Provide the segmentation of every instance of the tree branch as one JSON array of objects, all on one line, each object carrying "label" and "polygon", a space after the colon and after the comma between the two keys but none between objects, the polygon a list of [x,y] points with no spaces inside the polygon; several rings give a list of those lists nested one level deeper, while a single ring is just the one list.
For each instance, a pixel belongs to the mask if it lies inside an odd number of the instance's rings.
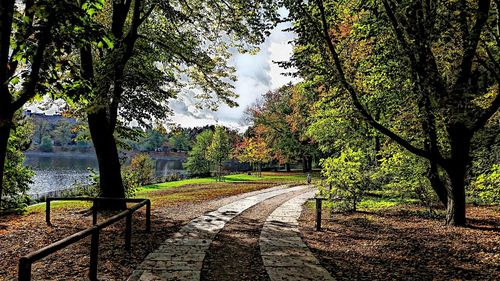
[{"label": "tree branch", "polygon": [[476,14],[476,21],[470,32],[468,37],[464,43],[464,52],[461,63],[459,72],[454,86],[454,90],[460,92],[463,90],[470,76],[472,65],[473,58],[474,58],[482,30],[487,21],[490,5],[490,0],[478,0],[478,8]]},{"label": "tree branch", "polygon": [[0,86],[4,86],[3,84],[7,82],[9,69],[8,68],[8,60],[10,48],[10,39],[12,31],[12,25],[14,9],[15,0],[2,0],[0,3],[0,66]]},{"label": "tree branch", "polygon": [[45,50],[50,39],[54,16],[52,12],[49,15],[44,31],[40,34],[40,38],[38,44],[31,66],[31,72],[28,79],[23,85],[23,89],[18,99],[13,102],[13,108],[16,110],[20,109],[26,103],[36,95],[36,87],[38,83],[40,71],[44,60],[44,56]]},{"label": "tree branch", "polygon": [[476,132],[485,126],[485,125],[490,118],[497,112],[500,107],[500,89],[498,92],[497,90],[497,95],[490,106],[481,113],[471,129],[473,131],[471,132]]},{"label": "tree branch", "polygon": [[407,141],[378,122],[368,113],[359,100],[357,91],[353,87],[346,79],[340,59],[335,49],[335,47],[329,35],[329,26],[326,17],[325,11],[322,0],[316,0],[316,2],[320,11],[323,33],[319,35],[324,38],[327,44],[334,62],[341,83],[351,96],[354,106],[361,114],[366,121],[373,127],[383,134],[387,136],[409,151],[419,156],[435,161],[440,164],[445,164],[444,159],[438,155],[435,155],[423,149],[417,148]]},{"label": "tree branch", "polygon": [[396,35],[396,37],[402,46],[406,54],[410,60],[412,68],[416,71],[417,65],[417,60],[414,54],[414,50],[410,46],[406,40],[404,35],[404,31],[402,30],[398,20],[397,19],[394,12],[391,7],[387,0],[382,0],[382,2]]}]

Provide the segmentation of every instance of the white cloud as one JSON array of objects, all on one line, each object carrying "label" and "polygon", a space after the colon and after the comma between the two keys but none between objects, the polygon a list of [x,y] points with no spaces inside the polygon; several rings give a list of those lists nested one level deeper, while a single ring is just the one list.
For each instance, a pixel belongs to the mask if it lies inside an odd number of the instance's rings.
[{"label": "white cloud", "polygon": [[252,104],[267,91],[274,89],[296,80],[289,76],[284,76],[281,74],[290,71],[279,67],[275,62],[288,60],[292,53],[292,47],[288,42],[294,39],[294,34],[290,32],[285,32],[282,30],[290,27],[289,23],[282,23],[277,26],[266,40],[260,47],[260,51],[255,55],[245,54],[235,54],[231,60],[235,67],[238,80],[235,84],[235,91],[239,96],[236,100],[240,106],[233,108],[223,105],[215,112],[207,110],[201,110],[197,109],[193,106],[195,102],[189,93],[182,94],[178,99],[169,102],[174,113],[172,121],[179,124],[184,127],[203,126],[218,123],[241,131],[245,130],[248,125],[242,125],[241,122],[245,109]]}]

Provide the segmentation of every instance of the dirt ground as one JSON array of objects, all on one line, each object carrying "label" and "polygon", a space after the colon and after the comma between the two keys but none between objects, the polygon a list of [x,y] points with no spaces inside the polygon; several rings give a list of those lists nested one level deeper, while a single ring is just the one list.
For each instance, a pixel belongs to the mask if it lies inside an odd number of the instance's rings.
[{"label": "dirt ground", "polygon": [[469,227],[445,227],[443,218],[426,218],[419,207],[404,206],[406,207],[394,207],[383,211],[369,212],[361,212],[346,214],[334,213],[332,218],[328,210],[323,212],[322,231],[316,233],[314,209],[305,206],[300,223],[302,237],[326,269],[338,280],[500,280],[500,207],[478,207],[468,206],[467,212]]}]

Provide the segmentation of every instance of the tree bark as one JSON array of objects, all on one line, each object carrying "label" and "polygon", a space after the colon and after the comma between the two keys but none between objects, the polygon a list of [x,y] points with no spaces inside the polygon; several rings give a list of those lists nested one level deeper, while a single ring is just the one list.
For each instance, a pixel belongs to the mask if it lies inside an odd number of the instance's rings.
[{"label": "tree bark", "polygon": [[287,163],[285,164],[286,172],[290,172],[291,170],[290,163]]},{"label": "tree bark", "polygon": [[[125,198],[125,193],[123,184],[121,174],[118,152],[113,134],[114,130],[110,128],[105,108],[101,108],[94,112],[88,114],[88,123],[98,162],[99,170],[99,184],[101,193],[100,197],[119,198]],[[108,201],[98,205],[98,209],[117,210],[126,208],[125,202],[112,201]]]},{"label": "tree bark", "polygon": [[307,161],[305,156],[302,156],[302,169],[304,173],[307,172]]},{"label": "tree bark", "polygon": [[382,157],[380,154],[381,146],[380,137],[377,133],[374,137],[374,142],[375,142],[374,146],[375,158],[375,165],[378,166],[379,166],[382,159]]},{"label": "tree bark", "polygon": [[465,194],[465,182],[467,169],[470,163],[470,157],[469,157],[472,134],[462,123],[448,125],[447,129],[450,139],[451,155],[450,159],[445,166],[446,171],[450,180],[450,184],[448,188],[448,194],[446,222],[447,225],[461,226],[465,226],[466,222],[466,209],[465,205],[466,201]]},{"label": "tree bark", "polygon": [[461,170],[458,166],[462,166],[463,162],[458,165],[456,165],[459,171],[450,171],[448,174],[450,178],[450,189],[448,193],[448,199],[446,219],[446,224],[456,226],[465,226],[466,222],[465,193],[465,186],[464,182],[465,174],[465,169]]},{"label": "tree bark", "polygon": [[11,125],[11,121],[12,117],[8,118],[0,117],[0,210],[2,210],[2,206],[3,200],[2,202],[3,188],[3,177],[4,173],[6,156],[7,152],[8,138],[9,140]]},{"label": "tree bark", "polygon": [[303,170],[304,174],[305,172],[309,172],[311,171],[312,161],[312,157],[304,155],[302,158],[302,162]]},{"label": "tree bark", "polygon": [[431,184],[431,186],[437,195],[440,201],[446,209],[448,202],[448,196],[445,184],[443,182],[440,178],[438,171],[438,167],[436,163],[432,161],[430,161],[430,165],[428,171],[427,176]]}]

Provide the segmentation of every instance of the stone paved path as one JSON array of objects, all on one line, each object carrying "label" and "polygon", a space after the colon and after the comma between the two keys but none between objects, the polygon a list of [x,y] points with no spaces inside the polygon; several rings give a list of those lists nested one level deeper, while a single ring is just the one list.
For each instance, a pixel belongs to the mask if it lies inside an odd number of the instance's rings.
[{"label": "stone paved path", "polygon": [[284,193],[307,189],[308,186],[298,186],[289,188],[277,187],[258,194],[241,199],[191,221],[188,225],[184,226],[178,233],[174,234],[173,238],[168,239],[154,252],[148,255],[145,260],[129,278],[130,281],[163,280],[200,280],[200,273],[205,254],[214,238],[227,222],[235,217],[247,209],[265,200]]},{"label": "stone paved path", "polygon": [[298,222],[301,212],[302,206],[308,199],[314,196],[315,191],[308,191],[288,201],[276,209],[268,218],[261,232],[260,243],[260,249],[265,268],[269,276],[272,281],[283,281],[304,280],[327,281],[334,280],[326,269],[321,266],[316,258],[304,243],[299,235]]},{"label": "stone paved path", "polygon": [[270,281],[263,263],[259,247],[259,239],[262,228],[268,216],[278,207],[292,198],[308,190],[300,190],[298,191],[285,193],[266,200],[249,208],[227,223],[224,227],[217,235],[211,244],[204,259],[201,274],[201,281]]}]

